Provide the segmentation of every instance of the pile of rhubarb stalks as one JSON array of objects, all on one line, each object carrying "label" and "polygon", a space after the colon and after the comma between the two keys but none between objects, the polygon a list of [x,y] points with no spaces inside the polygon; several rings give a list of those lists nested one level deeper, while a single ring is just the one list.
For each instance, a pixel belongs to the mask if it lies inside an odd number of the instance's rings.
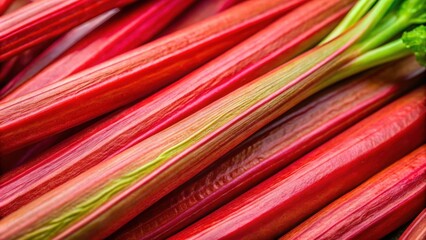
[{"label": "pile of rhubarb stalks", "polygon": [[426,1],[422,0],[35,0],[1,0],[0,5],[0,239],[301,239],[387,239],[426,240]]}]

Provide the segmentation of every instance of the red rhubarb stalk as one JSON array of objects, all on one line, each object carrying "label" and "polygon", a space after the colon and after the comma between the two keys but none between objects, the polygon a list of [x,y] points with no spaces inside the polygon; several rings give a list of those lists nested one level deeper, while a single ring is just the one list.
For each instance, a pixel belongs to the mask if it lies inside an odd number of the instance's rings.
[{"label": "red rhubarb stalk", "polygon": [[64,53],[61,57],[34,77],[22,85],[8,96],[5,100],[17,98],[31,92],[42,88],[57,81],[107,60],[111,58],[135,48],[148,41],[180,13],[188,7],[195,0],[151,0],[132,5],[123,9],[118,13]]},{"label": "red rhubarb stalk", "polygon": [[[50,46],[41,53],[33,60],[19,72],[4,88],[0,90],[0,98],[6,95],[24,82],[31,78],[38,73],[61,55],[67,50],[75,44],[101,24],[102,24],[112,16],[119,10],[117,9],[113,9],[97,17],[92,19],[85,23],[73,29],[66,33],[58,39],[53,42]],[[8,97],[2,99],[2,101],[13,98],[10,96],[6,96]],[[63,71],[64,71],[64,68],[59,68]]]},{"label": "red rhubarb stalk", "polygon": [[208,0],[199,0],[187,10],[169,26],[160,33],[161,36],[163,36],[184,28],[194,24],[205,19],[225,10],[240,2],[245,0],[214,0],[216,1]]},{"label": "red rhubarb stalk", "polygon": [[23,167],[14,174],[3,177],[0,181],[0,213],[4,216],[10,213],[26,203],[72,178],[103,160],[108,156],[113,156],[175,123],[243,84],[266,72],[319,41],[341,18],[351,5],[351,1],[332,0],[325,4],[322,0],[318,0],[302,6],[279,20],[254,36],[167,88],[128,109],[117,114],[84,131],[48,152],[29,165]]},{"label": "red rhubarb stalk", "polygon": [[422,87],[386,106],[314,150],[278,173],[174,236],[170,239],[220,239],[224,238],[233,239],[264,239],[275,238],[288,231],[302,221],[334,200],[352,189],[387,166],[411,152],[425,141],[426,101],[425,91],[426,87]]},{"label": "red rhubarb stalk", "polygon": [[[25,163],[33,160],[44,152],[78,132],[86,128],[92,124],[96,121],[96,119],[68,130],[59,134],[52,136],[34,144],[11,153],[6,155],[0,155],[0,160],[6,162],[3,166],[9,166],[5,169],[8,171],[17,171],[19,166],[23,165]],[[2,177],[8,178],[9,177],[3,176]],[[11,173],[7,174],[16,175]]]},{"label": "red rhubarb stalk", "polygon": [[[116,13],[119,9],[113,9],[73,29],[58,39],[40,54],[2,89],[0,91],[0,98],[11,90],[12,90],[20,84],[37,73],[60,55],[79,40]],[[16,152],[5,156],[0,156],[0,161],[9,163],[3,163],[3,171],[9,171],[38,156],[43,152],[55,144],[68,137],[75,131],[71,129],[56,135],[48,137],[48,138],[22,149],[20,149]],[[1,100],[5,102],[7,98]]]},{"label": "red rhubarb stalk", "polygon": [[[424,209],[414,220],[408,227],[404,232],[399,239],[400,240],[422,240],[426,239],[426,209]],[[426,156],[426,152],[424,150],[423,152],[424,156]],[[425,149],[425,147],[422,148]],[[425,159],[424,162],[426,162]]]},{"label": "red rhubarb stalk", "polygon": [[[426,202],[426,145],[424,145],[374,176],[361,185],[332,203],[314,215],[281,238],[281,240],[304,239],[380,239],[411,219],[423,208]],[[417,238],[408,238],[412,240]]]},{"label": "red rhubarb stalk", "polygon": [[32,1],[30,0],[12,0],[12,2],[8,9],[4,12],[4,16],[6,14],[8,14],[15,11],[25,5],[29,3],[30,2]]},{"label": "red rhubarb stalk", "polygon": [[98,164],[80,175],[56,188],[7,216],[0,223],[0,238],[78,238],[82,239],[103,238],[123,225],[165,195],[192,177],[261,128],[295,105],[324,87],[323,78],[330,76],[335,68],[339,68],[362,52],[350,50],[352,46],[374,27],[392,5],[392,0],[385,0],[379,2],[365,19],[345,33],[329,43],[310,51],[241,87],[170,127],[150,137],[119,154]]},{"label": "red rhubarb stalk", "polygon": [[7,61],[0,63],[0,88],[5,84],[7,84],[10,80],[13,73],[13,70],[19,60],[19,56],[14,56],[16,57],[13,57]]},{"label": "red rhubarb stalk", "polygon": [[0,0],[0,15],[1,15],[10,7],[13,2],[13,0]]},{"label": "red rhubarb stalk", "polygon": [[0,105],[0,152],[12,151],[33,142],[80,124],[140,98],[175,80],[245,39],[277,18],[307,0],[294,0],[290,1],[278,0],[269,1],[257,0],[243,3],[220,14],[215,17],[152,42],[134,50],[36,91]]},{"label": "red rhubarb stalk", "polygon": [[0,22],[0,54],[0,61],[4,60],[25,50],[40,43],[59,35],[84,22],[106,11],[134,2],[134,0],[100,0],[96,1],[88,0],[50,0],[48,1],[37,1],[29,4],[11,13],[1,17]]},{"label": "red rhubarb stalk", "polygon": [[47,41],[40,44],[32,48],[25,51],[18,55],[11,58],[4,62],[4,65],[0,73],[0,85],[3,83],[8,83],[12,81],[13,77],[17,75],[21,69],[25,67],[32,62],[34,58],[35,58],[51,44],[51,41]]},{"label": "red rhubarb stalk", "polygon": [[347,83],[341,84],[323,92],[307,100],[298,107],[258,132],[248,139],[201,174],[176,190],[145,211],[114,235],[115,239],[164,239],[203,216],[241,194],[276,172],[341,131],[400,95],[420,81],[420,76],[426,72],[412,58],[400,62],[391,68],[374,71],[368,75],[358,77]]}]

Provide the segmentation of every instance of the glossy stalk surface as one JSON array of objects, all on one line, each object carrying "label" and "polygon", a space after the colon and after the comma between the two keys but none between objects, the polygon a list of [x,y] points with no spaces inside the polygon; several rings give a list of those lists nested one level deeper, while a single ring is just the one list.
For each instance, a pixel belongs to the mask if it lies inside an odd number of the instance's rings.
[{"label": "glossy stalk surface", "polygon": [[[148,98],[127,109],[112,115],[62,143],[36,159],[29,164],[22,167],[12,174],[4,176],[0,181],[0,213],[4,216],[61,184],[73,178],[84,171],[109,157],[113,156],[170,126],[237,88],[279,65],[316,43],[332,29],[347,11],[352,1],[331,0],[329,5],[323,4],[322,0],[318,0],[303,6],[278,20],[271,25],[219,57],[168,87]],[[329,17],[335,10],[337,13]],[[306,14],[306,8],[311,14]]]},{"label": "glossy stalk surface", "polygon": [[106,22],[101,25],[69,49],[51,64],[7,96],[5,100],[12,99],[22,96],[49,85],[76,73],[103,62],[137,47],[150,40],[179,14],[194,2],[194,0],[152,0],[135,4],[123,9]]},{"label": "glossy stalk surface", "polygon": [[259,131],[189,182],[180,187],[162,199],[157,203],[142,213],[114,235],[113,239],[163,239],[185,227],[206,214],[228,202],[280,170],[287,165],[322,143],[399,96],[420,83],[420,77],[425,76],[425,70],[416,63],[414,57],[401,61],[392,67],[386,66],[380,70],[376,70],[326,90],[308,99],[283,116]]},{"label": "glossy stalk surface", "polygon": [[134,2],[134,0],[100,0],[96,1],[88,0],[82,0],[78,1],[72,0],[51,0],[47,1],[36,1],[26,5],[9,14],[4,15],[0,19],[0,52],[0,62],[38,44],[55,37],[84,22],[102,13],[117,7],[121,7],[127,4]]},{"label": "glossy stalk surface", "polygon": [[424,209],[414,220],[408,227],[404,232],[399,239],[400,240],[421,240],[426,239],[426,209]]},{"label": "glossy stalk surface", "polygon": [[0,104],[0,152],[9,152],[52,135],[56,134],[118,108],[147,95],[170,83],[245,39],[289,11],[307,0],[273,0],[266,3],[262,0],[257,0],[240,4],[236,7],[224,12],[209,20],[164,37],[100,64],[16,99]]},{"label": "glossy stalk surface", "polygon": [[[426,145],[422,146],[377,174],[350,192],[341,197],[314,215],[291,231],[287,234],[280,238],[280,240],[305,239],[316,239],[320,240],[331,239],[381,239],[388,234],[414,217],[423,208],[426,201]],[[417,239],[413,236],[412,240]]]},{"label": "glossy stalk surface", "polygon": [[336,199],[354,188],[375,174],[420,146],[425,140],[426,98],[424,86],[400,98],[381,109],[314,150],[281,171],[199,221],[175,235],[170,239],[199,239],[220,238],[255,239],[276,238],[295,227],[304,220]]}]

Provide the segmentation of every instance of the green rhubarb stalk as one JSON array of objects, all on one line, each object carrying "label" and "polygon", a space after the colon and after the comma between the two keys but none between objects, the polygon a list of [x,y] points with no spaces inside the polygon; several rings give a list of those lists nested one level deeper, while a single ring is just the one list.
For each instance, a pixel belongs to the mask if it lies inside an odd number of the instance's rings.
[{"label": "green rhubarb stalk", "polygon": [[[393,37],[398,35],[412,25],[421,24],[426,22],[426,1],[420,0],[408,0],[401,3],[401,1],[394,2],[393,6],[393,10],[383,17],[378,26],[371,30],[370,34],[367,34],[366,39],[358,44],[358,50],[364,54],[358,57],[349,63],[339,71],[339,75],[333,78],[340,79],[353,75],[353,74],[409,55],[414,52],[419,62],[424,65],[426,48],[426,31],[424,26],[420,26],[412,31],[404,33],[402,37],[387,44],[380,46]],[[324,43],[334,38],[345,31],[366,14],[366,13],[376,1],[374,0],[360,0],[353,8],[344,19],[321,43]]]},{"label": "green rhubarb stalk", "polygon": [[426,22],[426,1],[422,0],[405,0],[401,5],[397,12],[397,16],[389,27],[375,34],[367,35],[365,39],[358,44],[359,51],[364,53],[374,49],[380,46],[399,34],[411,26],[419,24],[422,24]]},{"label": "green rhubarb stalk", "polygon": [[320,44],[323,44],[335,38],[340,35],[349,28],[359,21],[370,9],[377,1],[378,0],[359,0],[358,2],[351,10],[347,15],[339,24],[327,37],[322,40]]},{"label": "green rhubarb stalk", "polygon": [[333,79],[342,79],[355,74],[382,64],[402,58],[414,53],[418,62],[423,66],[426,66],[426,26],[419,26],[408,32],[404,32],[401,38],[370,51],[356,58],[341,68],[333,77],[330,81],[336,81]]},{"label": "green rhubarb stalk", "polygon": [[[388,41],[413,25],[422,24],[426,22],[426,1],[420,0],[407,0],[402,2],[394,2],[392,11],[389,11],[379,22],[378,26],[370,30],[370,33],[366,35],[364,39],[354,47],[358,51],[362,54],[344,66],[331,78],[326,82],[334,82],[379,65],[402,58],[414,53],[419,63],[425,66],[426,62],[426,26],[418,26],[413,30],[403,33],[401,37],[388,43]],[[333,38],[335,34],[338,34],[346,30],[365,13],[364,9],[370,8],[371,1],[363,0],[358,2],[347,16],[326,39]]]},{"label": "green rhubarb stalk", "polygon": [[[364,18],[342,35],[327,43],[279,67],[275,70],[245,85],[169,128],[141,142],[118,155],[101,163],[79,176],[55,189],[6,217],[0,223],[0,238],[8,239],[13,238],[31,239],[72,237],[81,239],[104,236],[120,227],[112,222],[125,223],[183,182],[187,180],[265,125],[304,99],[325,87],[323,79],[329,78],[338,69],[357,57],[371,50],[370,46],[379,47],[375,44],[388,42],[394,34],[384,32],[378,37],[373,35],[372,40],[365,37],[387,13],[394,0],[380,0]],[[357,44],[361,39],[370,45],[366,48]]]},{"label": "green rhubarb stalk", "polygon": [[250,36],[287,12],[308,0],[252,0],[238,5],[191,27],[186,28],[116,57],[80,73],[75,74],[37,91],[29,93],[19,98],[0,104],[0,152],[4,153],[12,151],[95,118],[150,94],[171,83],[182,76]]}]

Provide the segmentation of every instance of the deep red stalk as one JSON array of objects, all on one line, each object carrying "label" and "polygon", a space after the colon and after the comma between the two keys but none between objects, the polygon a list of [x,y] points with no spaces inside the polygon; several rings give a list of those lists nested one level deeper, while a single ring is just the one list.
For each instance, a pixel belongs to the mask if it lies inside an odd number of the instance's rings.
[{"label": "deep red stalk", "polygon": [[13,70],[19,59],[19,56],[14,56],[16,57],[13,57],[7,61],[4,62],[0,64],[0,88],[5,84],[6,84],[10,81]]},{"label": "deep red stalk", "polygon": [[78,1],[72,0],[51,0],[47,1],[37,1],[29,4],[11,13],[1,17],[0,26],[0,42],[3,42],[0,46],[0,61],[7,59],[15,55],[40,43],[59,35],[76,26],[102,13],[117,7],[120,7],[135,1],[133,0],[100,0],[96,1],[88,0],[82,0]]},{"label": "deep red stalk", "polygon": [[13,99],[42,88],[76,73],[112,58],[137,47],[149,40],[191,4],[195,1],[193,0],[153,0],[149,1],[144,1],[138,4],[134,4],[122,10],[64,53],[61,57],[35,76],[7,96],[4,100]]},{"label": "deep red stalk", "polygon": [[344,65],[357,56],[357,52],[351,48],[377,21],[392,4],[391,0],[382,1],[373,10],[374,15],[368,15],[365,19],[342,35],[328,43],[305,53],[263,76],[242,86],[184,119],[119,154],[100,163],[73,179],[56,188],[4,218],[0,223],[0,235],[4,238],[14,238],[55,237],[59,239],[73,237],[82,239],[101,238],[111,233],[184,182],[188,180],[261,128],[295,105],[324,87],[322,80],[334,70]]},{"label": "deep red stalk", "polygon": [[13,2],[13,0],[0,0],[0,15],[1,15],[6,12],[6,10],[10,7]]},{"label": "deep red stalk", "polygon": [[40,44],[30,49],[29,49],[18,55],[13,57],[5,62],[7,69],[5,70],[2,69],[2,76],[0,76],[0,82],[8,83],[24,68],[29,64],[43,51],[52,43],[52,41],[48,41]]},{"label": "deep red stalk", "polygon": [[[325,5],[321,0],[317,0],[303,6],[285,16],[254,36],[177,82],[132,107],[117,114],[82,132],[39,158],[32,164],[24,167],[17,175],[5,177],[0,180],[0,215],[6,215],[29,201],[72,178],[108,157],[113,156],[143,140],[166,128],[236,88],[284,62],[320,40],[341,18],[351,5],[351,1],[329,1],[329,5]],[[329,18],[328,15],[334,12],[338,12]],[[40,174],[46,177],[40,179]],[[45,176],[47,170],[50,174]]]},{"label": "deep red stalk", "polygon": [[[414,220],[408,227],[404,232],[399,239],[400,240],[422,240],[426,239],[426,209],[423,209],[423,210]],[[426,152],[423,152],[424,156],[426,155]],[[422,148],[425,149],[425,147]]]},{"label": "deep red stalk", "polygon": [[[103,60],[111,56],[118,51],[125,51],[129,48],[148,39],[176,15],[192,2],[187,0],[170,1],[165,1],[147,2],[138,6],[134,9],[128,9],[123,11],[90,35],[71,49],[59,60],[31,80],[29,85],[25,85],[3,99],[3,101],[14,98],[26,92],[32,91],[43,86],[56,78],[62,78],[61,75],[65,75],[83,65],[89,63],[86,61]],[[17,76],[8,87],[13,87],[33,74],[66,49],[109,18],[117,11],[112,10],[98,17],[93,19],[82,25],[72,30],[58,40],[40,56],[26,69]],[[15,167],[33,158],[53,145],[76,131],[67,131],[67,134],[60,134],[50,137],[35,144],[24,151],[22,156],[15,158]],[[122,47],[115,47],[121,43]],[[105,41],[105,39],[111,39],[111,41]],[[79,58],[77,62],[74,58]]]},{"label": "deep red stalk", "polygon": [[301,4],[307,0],[294,0],[290,1],[276,0],[265,2],[260,0],[243,3],[208,20],[147,44],[134,50],[36,91],[0,105],[0,152],[8,152],[80,124],[147,95],[179,78],[202,64],[240,42],[282,15]]},{"label": "deep red stalk", "polygon": [[0,155],[0,159],[2,171],[4,175],[1,177],[8,176],[5,174],[13,174],[12,172],[16,170],[20,165],[33,159],[49,148],[58,143],[62,140],[69,136],[72,129],[69,130],[54,136],[52,136],[37,143],[18,150],[14,152],[4,155]]},{"label": "deep red stalk", "polygon": [[12,170],[13,170],[16,165],[15,162],[8,161],[8,159],[18,159],[22,157],[27,149],[28,148],[24,148],[17,151],[10,153],[6,155],[0,155],[0,174],[3,176]]},{"label": "deep red stalk", "polygon": [[422,87],[388,105],[311,152],[229,203],[172,237],[171,239],[207,239],[211,238],[256,239],[275,238],[294,227],[299,223],[334,200],[352,189],[376,173],[413,150],[424,142],[426,127],[424,123],[426,119],[425,92],[426,88]]},{"label": "deep red stalk", "polygon": [[241,194],[261,181],[275,173],[291,162],[295,160],[341,131],[400,95],[420,81],[419,76],[426,71],[411,58],[394,65],[392,69],[383,69],[379,72],[375,71],[368,75],[358,77],[347,83],[341,84],[325,91],[307,100],[295,109],[261,130],[195,178],[167,196],[134,219],[116,234],[113,238],[122,239],[163,239],[183,228]]},{"label": "deep red stalk", "polygon": [[70,132],[69,134],[67,130],[66,132],[61,133],[57,136],[53,136],[46,139],[29,147],[19,158],[15,159],[16,161],[14,162],[15,168],[23,164],[24,163],[29,161],[40,154],[61,141],[62,140],[70,136]]},{"label": "deep red stalk", "polygon": [[323,209],[281,238],[281,240],[302,239],[380,239],[411,219],[424,208],[426,201],[426,145],[424,145],[371,178],[361,185],[332,203]]},{"label": "deep red stalk", "polygon": [[209,0],[199,0],[192,6],[188,9],[169,26],[165,29],[158,35],[163,36],[171,33],[189,26],[194,24],[207,18],[215,15],[220,12],[221,12],[238,3],[245,0],[217,0],[213,1]]},{"label": "deep red stalk", "polygon": [[[38,73],[44,68],[56,59],[63,53],[72,46],[89,33],[116,13],[119,9],[113,9],[97,17],[90,20],[82,25],[78,26],[66,33],[58,39],[54,41],[51,45],[41,53],[33,60],[18,73],[4,88],[0,90],[0,98],[6,95],[20,85]],[[8,96],[0,100],[5,101],[12,98],[11,96]],[[62,67],[61,70],[65,70]]]},{"label": "deep red stalk", "polygon": [[25,164],[32,161],[38,157],[46,151],[47,151],[71,136],[84,129],[96,122],[97,120],[102,119],[102,116],[97,119],[88,122],[53,136],[51,136],[41,141],[29,146],[6,155],[0,155],[0,162],[6,162],[2,165],[4,174],[1,178],[10,178],[7,176],[14,176],[18,174],[17,172],[22,171],[21,167],[25,169],[29,166],[21,166]]},{"label": "deep red stalk", "polygon": [[[2,89],[3,85],[7,84],[13,76],[13,71],[19,60],[19,56],[14,56],[0,63],[0,92]],[[0,16],[3,14],[7,14],[18,9],[28,3],[26,0],[0,0]]]}]

